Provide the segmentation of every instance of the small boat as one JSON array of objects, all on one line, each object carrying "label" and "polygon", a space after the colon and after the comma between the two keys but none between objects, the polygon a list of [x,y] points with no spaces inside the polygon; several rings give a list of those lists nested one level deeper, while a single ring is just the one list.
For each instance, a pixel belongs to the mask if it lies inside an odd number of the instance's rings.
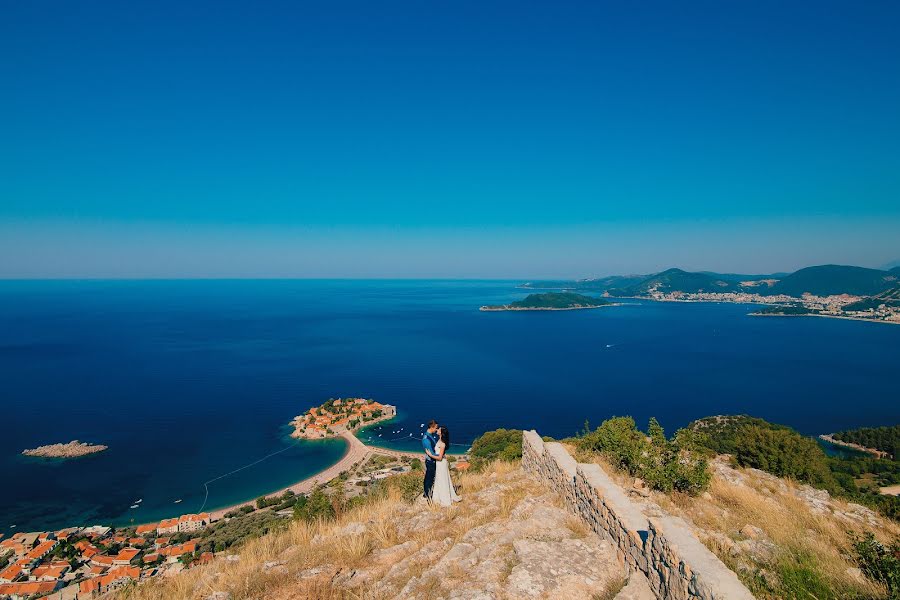
[{"label": "small boat", "polygon": [[606,348],[611,348],[615,345],[613,344],[606,344]]},{"label": "small boat", "polygon": [[130,509],[135,509],[139,508],[139,505],[135,504],[130,506]]},{"label": "small boat", "polygon": [[178,499],[173,503],[177,504],[182,502],[182,499]]},{"label": "small boat", "polygon": [[135,500],[134,504],[139,504],[143,502],[143,499],[140,499],[136,501]]},{"label": "small boat", "polygon": [[424,426],[424,424],[420,424],[420,428],[423,428]]},{"label": "small boat", "polygon": [[378,437],[382,437],[381,433],[380,435],[379,433]]},{"label": "small boat", "polygon": [[16,525],[14,524],[9,526],[11,527],[9,528],[16,528]]}]

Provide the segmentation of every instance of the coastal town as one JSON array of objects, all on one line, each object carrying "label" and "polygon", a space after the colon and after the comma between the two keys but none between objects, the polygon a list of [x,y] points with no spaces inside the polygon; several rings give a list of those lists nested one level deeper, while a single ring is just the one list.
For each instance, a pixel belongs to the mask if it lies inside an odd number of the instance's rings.
[{"label": "coastal town", "polygon": [[16,533],[7,538],[0,537],[0,598],[14,600],[47,596],[62,600],[84,600],[98,597],[114,589],[152,577],[176,572],[194,565],[209,562],[213,556],[212,552],[198,552],[199,535],[211,522],[209,513],[189,514],[155,523],[126,528],[114,528],[106,526],[72,527],[56,531]]},{"label": "coastal town", "polygon": [[900,323],[900,306],[887,302],[854,310],[853,305],[860,304],[867,298],[846,294],[819,296],[805,293],[800,298],[786,295],[766,295],[750,292],[704,292],[662,291],[651,287],[643,298],[659,301],[678,302],[711,302],[768,305],[765,309],[752,313],[755,316],[819,316],[896,323]]},{"label": "coastal town", "polygon": [[290,422],[294,429],[291,437],[303,439],[321,439],[338,436],[345,432],[353,431],[363,426],[367,426],[396,417],[396,407],[388,404],[381,404],[370,399],[358,398],[339,398],[329,400],[317,407],[310,408],[306,413],[297,416]]},{"label": "coastal town", "polygon": [[[167,577],[194,566],[208,563],[219,555],[228,560],[229,548],[257,532],[270,529],[277,523],[296,518],[310,494],[336,494],[348,500],[367,493],[369,489],[388,478],[422,469],[417,457],[405,456],[389,456],[370,453],[361,461],[331,480],[318,485],[308,494],[295,494],[290,491],[259,498],[256,502],[233,509],[218,517],[209,513],[191,514],[134,527],[116,528],[106,526],[74,527],[53,531],[17,533],[7,538],[0,535],[0,600],[22,600],[49,596],[55,600],[82,600],[98,598],[106,593],[158,577]],[[468,461],[454,457],[454,469],[461,471],[468,468]]]},{"label": "coastal town", "polygon": [[[0,533],[0,600],[21,600],[45,597],[62,600],[83,600],[97,598],[112,591],[162,576],[169,576],[227,554],[229,548],[259,531],[266,531],[281,521],[304,516],[303,508],[311,496],[324,493],[348,500],[367,493],[386,479],[422,469],[420,454],[366,446],[351,433],[362,426],[373,425],[396,416],[396,407],[362,398],[331,399],[294,419],[294,437],[315,440],[339,435],[350,442],[350,452],[334,468],[280,492],[259,498],[255,501],[210,513],[186,514],[152,523],[126,527],[101,526],[71,527],[54,531],[19,532],[6,536]],[[57,444],[27,451],[28,455],[55,458],[71,458],[101,451],[100,447],[74,441],[68,444]],[[453,456],[453,469],[462,471],[468,468],[467,456]]]}]

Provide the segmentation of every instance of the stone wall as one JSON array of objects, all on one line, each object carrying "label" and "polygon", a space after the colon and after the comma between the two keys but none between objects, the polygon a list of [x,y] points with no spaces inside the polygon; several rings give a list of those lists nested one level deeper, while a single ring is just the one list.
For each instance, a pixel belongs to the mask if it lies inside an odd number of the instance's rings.
[{"label": "stone wall", "polygon": [[523,435],[522,467],[531,476],[545,483],[563,497],[569,509],[579,516],[600,536],[610,541],[617,550],[618,557],[630,572],[639,572],[645,575],[654,594],[661,600],[748,600],[754,597],[727,567],[697,539],[683,520],[675,516],[649,517],[644,514],[641,505],[632,501],[624,490],[611,479],[598,464],[578,464],[559,443],[544,442],[535,431],[526,431]]}]

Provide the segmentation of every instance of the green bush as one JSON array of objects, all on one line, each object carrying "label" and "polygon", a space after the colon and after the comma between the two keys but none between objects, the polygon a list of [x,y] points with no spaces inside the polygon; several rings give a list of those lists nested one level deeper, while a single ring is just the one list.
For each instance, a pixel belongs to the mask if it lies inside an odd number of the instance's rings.
[{"label": "green bush", "polygon": [[246,540],[262,536],[267,532],[285,525],[286,520],[268,511],[263,511],[239,516],[230,520],[218,522],[205,529],[201,535],[201,540],[198,546],[198,552],[211,551],[220,552]]},{"label": "green bush", "polygon": [[888,589],[888,593],[890,600],[900,600],[900,539],[894,541],[890,547],[886,547],[875,539],[873,533],[869,533],[863,538],[853,538],[853,548],[859,567],[869,578],[882,584]]},{"label": "green bush", "polygon": [[760,469],[781,477],[790,477],[835,492],[839,487],[830,470],[826,456],[817,442],[790,429],[772,429],[749,425],[741,428],[736,437],[735,460],[741,465]]},{"label": "green bush", "polygon": [[778,566],[778,572],[781,590],[777,590],[778,597],[788,598],[826,600],[844,600],[845,596],[837,594],[823,578],[814,561],[809,556],[799,556],[781,562]]},{"label": "green bush", "polygon": [[413,501],[423,494],[423,477],[421,474],[407,473],[406,474],[396,475],[381,481],[384,491],[394,489],[399,490],[403,500],[409,502]]},{"label": "green bush", "polygon": [[651,488],[665,492],[677,491],[695,495],[708,488],[710,476],[706,459],[693,434],[685,430],[679,430],[671,440],[667,439],[663,429],[654,417],[649,420],[647,436],[639,431],[632,417],[614,417],[605,421],[593,432],[586,424],[584,433],[574,440],[579,449],[602,454],[616,467],[623,470],[633,476],[642,478]]},{"label": "green bush", "polygon": [[336,514],[334,506],[330,498],[321,488],[316,488],[309,496],[302,500],[297,502],[294,507],[294,514],[295,518],[305,520],[309,522],[319,519],[330,520],[334,518]]},{"label": "green bush", "polygon": [[900,460],[900,424],[888,427],[864,428],[835,433],[834,438],[838,440],[858,444],[866,447],[873,448],[889,453],[896,460]]},{"label": "green bush", "polygon": [[512,461],[520,459],[522,455],[522,430],[498,429],[497,430],[485,433],[473,442],[470,453],[473,469],[480,469],[486,464],[494,460],[503,460]]}]

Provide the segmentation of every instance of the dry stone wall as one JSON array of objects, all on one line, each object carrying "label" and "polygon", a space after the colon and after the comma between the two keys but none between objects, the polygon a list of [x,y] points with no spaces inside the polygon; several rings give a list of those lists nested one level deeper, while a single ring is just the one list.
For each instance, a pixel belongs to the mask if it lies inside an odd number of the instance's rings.
[{"label": "dry stone wall", "polygon": [[543,441],[535,431],[526,431],[523,435],[522,467],[528,474],[545,483],[563,497],[569,509],[581,518],[598,534],[610,541],[617,550],[619,558],[629,571],[645,575],[655,596],[662,600],[751,600],[753,596],[731,571],[697,539],[683,520],[675,516],[647,517],[640,505],[632,501],[624,490],[611,479],[598,464],[578,464],[560,444]]}]

